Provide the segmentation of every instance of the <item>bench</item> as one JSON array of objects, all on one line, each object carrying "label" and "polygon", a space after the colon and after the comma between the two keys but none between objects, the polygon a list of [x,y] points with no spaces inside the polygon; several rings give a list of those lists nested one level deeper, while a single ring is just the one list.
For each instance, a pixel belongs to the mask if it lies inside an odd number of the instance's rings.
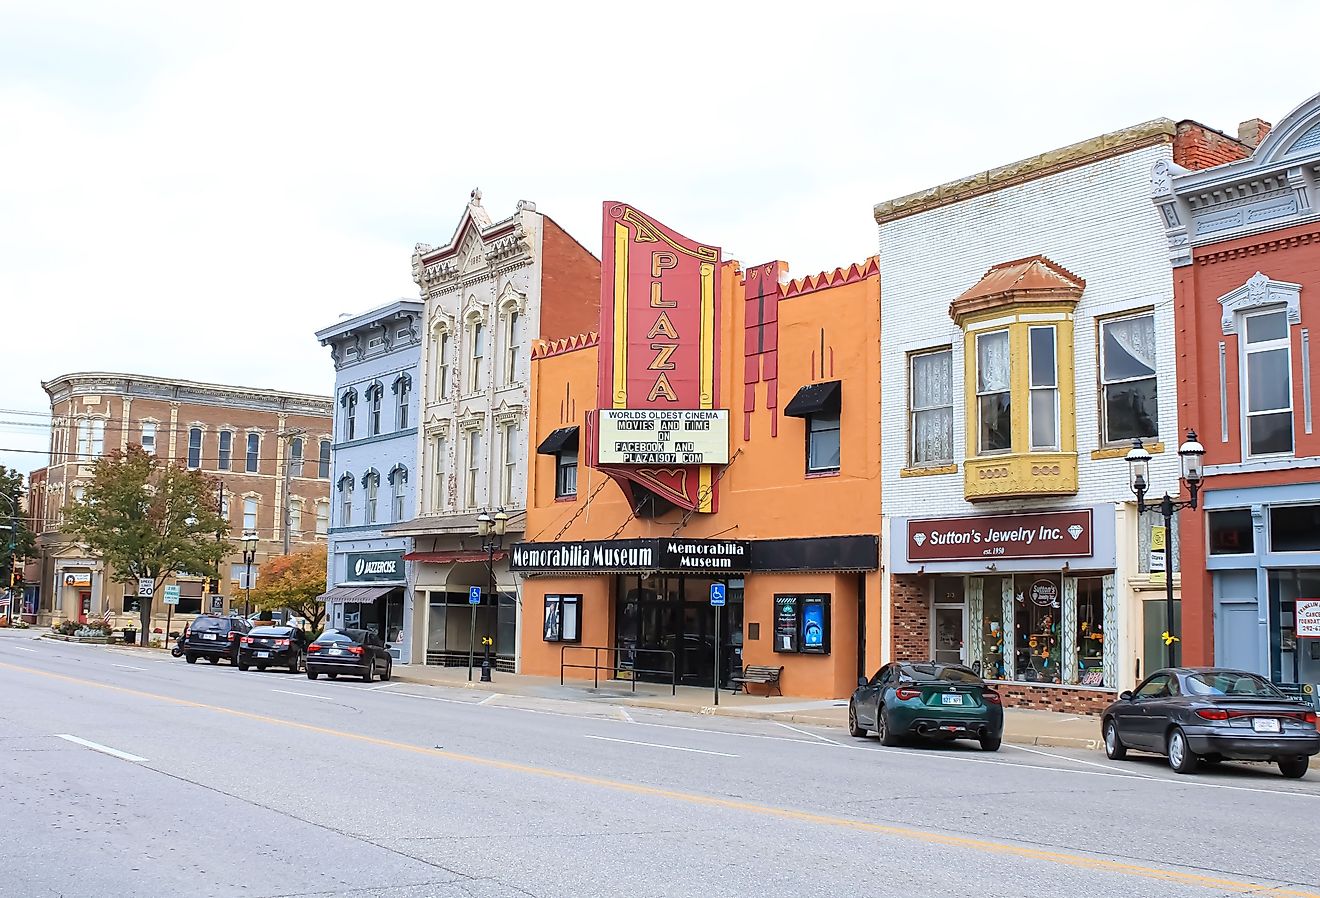
[{"label": "bench", "polygon": [[746,691],[745,686],[749,684],[759,684],[767,687],[766,695],[768,698],[770,687],[782,695],[779,683],[784,667],[747,665],[739,675],[731,677],[734,687],[733,692]]}]

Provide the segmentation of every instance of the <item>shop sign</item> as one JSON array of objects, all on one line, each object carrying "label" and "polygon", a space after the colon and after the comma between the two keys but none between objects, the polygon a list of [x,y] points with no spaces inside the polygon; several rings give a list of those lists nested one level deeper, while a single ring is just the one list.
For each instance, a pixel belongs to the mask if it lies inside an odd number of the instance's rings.
[{"label": "shop sign", "polygon": [[514,571],[551,573],[560,572],[665,571],[717,571],[740,572],[748,570],[749,544],[745,541],[691,540],[673,539],[627,539],[623,540],[515,544],[511,551],[511,566]]},{"label": "shop sign", "polygon": [[63,584],[67,587],[90,587],[92,583],[92,576],[90,572],[84,573],[65,573],[63,580]]},{"label": "shop sign", "polygon": [[604,464],[653,464],[682,465],[727,464],[729,460],[729,414],[727,410],[677,409],[602,409],[599,413],[599,463]]},{"label": "shop sign", "polygon": [[1087,557],[1093,553],[1092,509],[1010,515],[917,519],[908,520],[907,557],[909,562],[1018,558]]},{"label": "shop sign", "polygon": [[1151,526],[1151,533],[1149,559],[1150,581],[1163,584],[1166,571],[1166,555],[1167,535],[1166,528],[1161,525]]},{"label": "shop sign", "polygon": [[390,552],[348,553],[346,557],[347,561],[347,578],[353,582],[399,581],[404,579],[404,568],[403,553],[400,551]]},{"label": "shop sign", "polygon": [[1297,599],[1295,609],[1295,633],[1298,638],[1320,638],[1320,599]]},{"label": "shop sign", "polygon": [[1053,580],[1042,579],[1034,582],[1031,587],[1030,592],[1031,603],[1039,607],[1048,607],[1059,608],[1058,585]]},{"label": "shop sign", "polygon": [[773,648],[775,652],[798,652],[799,607],[797,595],[776,595],[775,600],[774,639]]}]

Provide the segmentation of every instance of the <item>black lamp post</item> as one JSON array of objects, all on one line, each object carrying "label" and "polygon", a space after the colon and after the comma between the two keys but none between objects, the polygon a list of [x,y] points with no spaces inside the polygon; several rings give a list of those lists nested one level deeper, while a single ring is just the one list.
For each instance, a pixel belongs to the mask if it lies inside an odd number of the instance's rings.
[{"label": "black lamp post", "polygon": [[[496,596],[496,579],[493,565],[495,552],[500,546],[507,527],[509,515],[501,508],[493,515],[483,511],[477,518],[477,533],[482,541],[482,548],[487,554],[487,565],[489,594],[498,616],[498,602]],[[471,613],[469,668],[468,680],[472,681],[475,657],[476,604],[471,604]],[[482,681],[490,682],[489,664],[483,666]],[[485,655],[489,658],[489,647]]]},{"label": "black lamp post", "polygon": [[1188,429],[1186,441],[1178,449],[1181,467],[1181,480],[1188,487],[1189,499],[1174,501],[1166,491],[1157,505],[1148,505],[1145,500],[1149,487],[1149,464],[1151,457],[1140,439],[1134,440],[1132,449],[1126,455],[1131,477],[1130,486],[1137,499],[1138,513],[1143,514],[1150,509],[1158,509],[1163,519],[1165,531],[1164,554],[1165,564],[1166,612],[1165,653],[1166,666],[1171,667],[1176,663],[1174,624],[1174,607],[1171,553],[1171,525],[1174,512],[1183,509],[1197,509],[1197,496],[1203,480],[1203,459],[1206,449],[1197,439],[1195,431]]},{"label": "black lamp post", "polygon": [[255,559],[258,540],[257,534],[253,532],[245,532],[243,538],[243,562],[246,566],[245,589],[245,600],[244,619],[250,615],[250,598],[252,574],[252,565]]}]

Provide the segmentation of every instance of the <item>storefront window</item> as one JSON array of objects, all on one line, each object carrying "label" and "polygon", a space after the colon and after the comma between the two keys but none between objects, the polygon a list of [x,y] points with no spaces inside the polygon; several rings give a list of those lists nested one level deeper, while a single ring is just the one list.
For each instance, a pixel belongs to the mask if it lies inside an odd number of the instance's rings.
[{"label": "storefront window", "polygon": [[1010,579],[1006,577],[987,577],[983,579],[982,649],[983,653],[982,675],[989,679],[1002,679],[1006,677],[1007,671],[1005,657],[1005,637],[1006,631],[1003,624],[1003,611],[1002,594],[1004,582]]},{"label": "storefront window", "polygon": [[1232,509],[1207,512],[1209,532],[1209,550],[1211,555],[1228,554],[1250,554],[1254,552],[1254,531],[1250,509]]},{"label": "storefront window", "polygon": [[1076,641],[1078,670],[1077,683],[1086,686],[1104,686],[1103,653],[1104,637],[1103,577],[1078,578],[1077,585],[1077,622]]},{"label": "storefront window", "polygon": [[1297,637],[1297,603],[1309,600],[1320,600],[1320,569],[1303,570],[1272,570],[1269,574],[1271,677],[1275,682],[1298,683],[1320,683],[1320,638]]},{"label": "storefront window", "polygon": [[616,637],[618,677],[668,683],[671,668],[680,684],[707,686],[713,682],[716,645],[721,645],[721,682],[727,685],[734,645],[733,632],[738,632],[737,646],[741,648],[742,584],[736,580],[737,589],[726,588],[726,605],[719,616],[718,627],[714,608],[710,604],[710,584],[724,581],[703,577],[656,576],[650,577],[624,576],[619,578],[616,617]]},{"label": "storefront window", "polygon": [[1305,551],[1320,551],[1320,505],[1279,505],[1269,507],[1270,546],[1273,552]]},{"label": "storefront window", "polygon": [[1028,574],[1015,577],[1014,609],[1015,613],[1015,670],[1017,679],[1031,682],[1060,683],[1062,654],[1061,633],[1061,578],[1057,575],[1036,575]]}]

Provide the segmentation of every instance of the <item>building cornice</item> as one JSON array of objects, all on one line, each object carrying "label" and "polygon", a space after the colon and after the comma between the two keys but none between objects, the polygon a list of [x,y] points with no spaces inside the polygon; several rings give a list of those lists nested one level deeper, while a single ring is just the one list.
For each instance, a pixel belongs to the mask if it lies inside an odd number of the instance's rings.
[{"label": "building cornice", "polygon": [[331,416],[332,397],[277,390],[218,384],[135,374],[108,372],[76,372],[58,376],[41,384],[54,404],[78,395],[108,395],[176,402],[276,411],[317,416]]}]

